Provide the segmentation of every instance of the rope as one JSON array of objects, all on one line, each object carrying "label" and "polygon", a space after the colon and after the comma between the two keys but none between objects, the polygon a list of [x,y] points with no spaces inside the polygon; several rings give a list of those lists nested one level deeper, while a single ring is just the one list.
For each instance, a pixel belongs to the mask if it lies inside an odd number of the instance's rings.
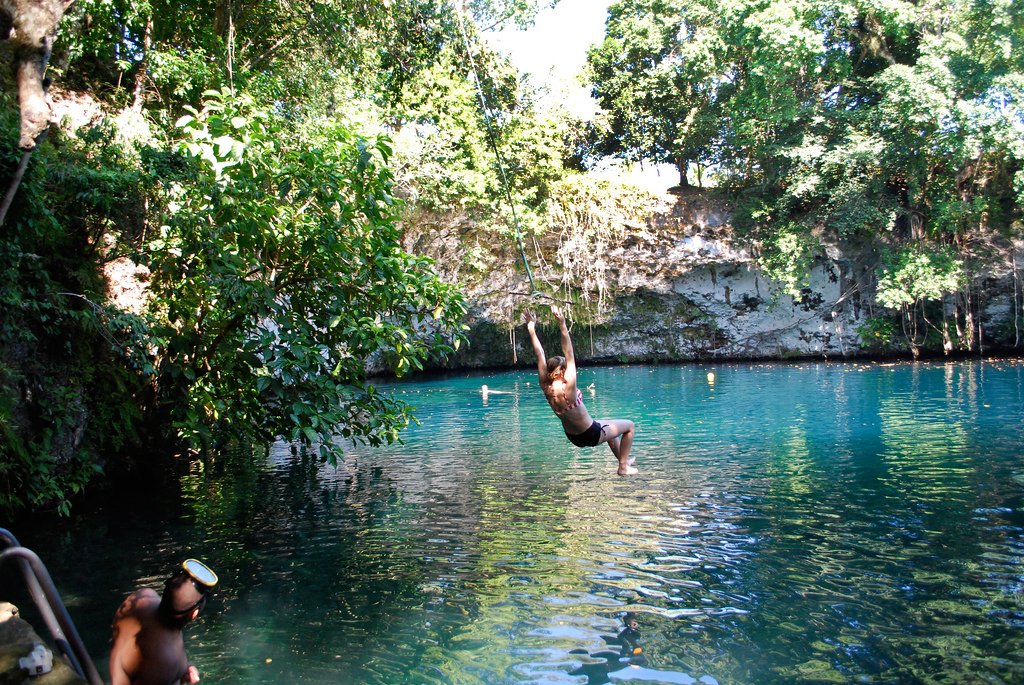
[{"label": "rope", "polygon": [[495,155],[502,187],[511,212],[517,243],[520,251],[522,260],[532,291],[531,296],[539,294],[525,251],[524,243],[505,170],[505,166],[503,158],[498,147],[491,120],[492,115],[485,98],[481,81],[477,71],[461,11],[456,10],[460,30],[464,43],[471,73],[475,83],[481,106],[488,140]]}]

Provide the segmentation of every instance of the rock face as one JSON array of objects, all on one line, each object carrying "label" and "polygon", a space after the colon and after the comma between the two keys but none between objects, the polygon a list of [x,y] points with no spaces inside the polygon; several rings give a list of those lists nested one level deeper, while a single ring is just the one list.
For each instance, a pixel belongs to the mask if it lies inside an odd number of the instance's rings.
[{"label": "rock face", "polygon": [[[728,211],[697,190],[679,197],[668,210],[652,216],[645,226],[627,230],[620,241],[603,255],[611,294],[597,312],[593,323],[571,326],[577,358],[585,363],[673,362],[711,359],[730,360],[806,358],[845,358],[894,352],[909,355],[909,350],[875,348],[861,336],[861,329],[872,315],[885,313],[873,303],[875,255],[844,254],[834,246],[818,257],[799,303],[760,273],[753,256],[733,239]],[[485,286],[466,289],[473,304],[468,346],[447,364],[449,368],[533,366],[533,353],[521,323],[521,311],[528,305],[543,312],[545,302],[532,302],[516,293],[529,292],[529,287],[511,255],[506,255],[506,269],[492,269]],[[1024,327],[1018,284],[1010,273],[987,281],[984,292],[977,295],[975,320],[985,333],[987,347],[1011,348],[1016,344],[1013,321]],[[550,325],[540,332],[548,353],[558,349],[557,329]],[[548,272],[540,273],[542,280],[557,281],[555,259],[546,259]],[[1024,264],[1024,257],[1018,253],[1015,264]],[[997,331],[1011,332],[1000,338]],[[553,245],[545,253],[556,253]]]}]

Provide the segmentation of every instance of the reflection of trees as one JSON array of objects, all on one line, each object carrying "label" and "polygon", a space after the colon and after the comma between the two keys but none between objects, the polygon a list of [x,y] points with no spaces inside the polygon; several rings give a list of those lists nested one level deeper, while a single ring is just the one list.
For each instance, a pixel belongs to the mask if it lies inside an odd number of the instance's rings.
[{"label": "reflection of trees", "polygon": [[[928,635],[903,637],[897,642],[926,658],[911,667],[914,677],[926,680],[940,673],[945,679],[969,681],[979,677],[978,664],[985,662],[994,673],[1004,669],[991,661],[986,645],[1005,636],[1006,626],[992,620],[991,607],[1000,603],[1000,583],[967,584],[967,578],[984,576],[993,550],[1006,551],[1013,543],[979,517],[979,501],[1003,502],[1005,497],[990,479],[989,471],[998,467],[998,454],[990,434],[977,430],[983,386],[980,381],[985,363],[962,363],[941,365],[914,365],[908,372],[907,391],[889,396],[880,403],[885,449],[882,456],[888,468],[885,484],[902,507],[900,514],[889,517],[888,556],[897,567],[892,583],[902,585],[902,591],[888,590],[903,599],[908,625],[929,625]],[[934,663],[934,672],[920,664]]]},{"label": "reflection of trees", "polygon": [[[381,450],[354,449],[337,472],[284,446],[261,460],[223,460],[185,478],[186,506],[138,555],[171,566],[184,550],[209,560],[223,581],[188,650],[210,672],[208,682],[289,682],[287,667],[299,668],[308,682],[477,682],[530,677],[530,668],[553,668],[624,609],[642,610],[646,648],[655,667],[690,664],[736,682],[830,681],[856,674],[882,682],[931,682],[943,671],[970,682],[969,663],[986,673],[1008,675],[993,656],[1019,645],[1021,532],[1019,487],[1005,478],[1024,436],[1019,425],[998,442],[984,406],[1020,406],[1024,365],[1012,366],[1010,383],[983,364],[950,366],[822,365],[720,372],[712,393],[700,372],[686,389],[660,385],[645,370],[635,384],[650,406],[642,427],[649,439],[637,456],[648,469],[642,482],[613,478],[610,454],[566,448],[535,386],[482,403],[478,382],[409,385],[434,392],[420,398],[422,426],[412,428],[405,444]],[[617,377],[588,369],[600,392],[591,405],[603,415],[623,414],[610,389]],[[699,435],[686,411],[660,416],[659,398],[672,407],[701,406]],[[107,639],[112,600],[103,613],[103,639]],[[126,587],[163,578],[119,579]],[[165,567],[142,560],[132,569]]]},{"label": "reflection of trees", "polygon": [[[444,579],[437,602],[457,611],[445,635],[424,656],[424,660],[443,675],[446,682],[484,682],[507,677],[522,660],[522,637],[516,627],[536,624],[536,609],[546,595],[558,593],[560,584],[571,582],[558,560],[564,546],[566,511],[563,477],[538,478],[527,470],[550,467],[550,461],[534,439],[523,438],[536,432],[536,415],[521,413],[520,396],[537,389],[516,383],[512,387],[512,395],[490,397],[491,406],[501,402],[500,413],[481,412],[477,419],[479,425],[473,431],[474,421],[465,422],[470,428],[456,442],[473,446],[469,457],[474,463],[471,491],[466,498],[476,503],[474,534],[465,537],[465,545],[454,554],[452,572]],[[473,597],[472,607],[461,598]]]},{"label": "reflection of trees", "polygon": [[365,638],[389,630],[389,616],[419,602],[418,562],[404,551],[421,535],[413,528],[392,522],[405,520],[403,497],[382,468],[322,468],[317,457],[277,444],[268,460],[241,459],[224,467],[223,473],[185,485],[195,493],[191,500],[198,530],[206,530],[218,566],[231,572],[222,577],[220,597],[230,612],[215,623],[220,642],[233,650],[218,657],[227,673],[275,658],[285,668],[290,656],[339,654],[332,668],[354,667],[366,659],[359,649],[331,644],[339,632]]},{"label": "reflection of trees", "polygon": [[[561,577],[556,560],[566,519],[562,478],[539,478],[528,470],[541,468],[522,436],[518,386],[511,386],[510,394],[489,399],[492,411],[481,411],[481,394],[452,392],[449,387],[425,384],[410,387],[410,404],[422,403],[421,426],[409,430],[406,445],[377,450],[354,448],[337,472],[279,446],[268,461],[213,478],[201,473],[189,480],[190,504],[200,527],[209,522],[221,565],[238,569],[239,578],[229,579],[231,612],[213,628],[234,651],[220,660],[228,672],[273,657],[268,672],[303,654],[303,673],[344,672],[361,682],[392,682],[418,673],[428,681],[443,673],[455,683],[468,668],[503,674],[516,660],[512,649],[487,649],[486,665],[480,664],[482,644],[493,647],[495,635],[510,634],[509,626],[532,623],[534,608]],[[352,644],[335,644],[341,634]]]},{"label": "reflection of trees", "polygon": [[[943,669],[971,680],[959,655],[984,660],[991,654],[985,640],[1001,631],[985,613],[993,597],[965,579],[981,574],[976,558],[984,555],[977,536],[988,530],[973,510],[986,496],[981,484],[987,469],[999,468],[975,429],[982,387],[973,364],[940,366],[919,365],[839,371],[840,376],[818,383],[824,395],[801,398],[806,407],[821,399],[823,406],[836,406],[825,397],[842,385],[846,414],[821,434],[832,436],[833,444],[815,437],[817,418],[803,422],[800,412],[793,410],[787,427],[771,436],[767,468],[771,483],[757,512],[767,515],[763,527],[765,549],[753,565],[758,606],[746,628],[759,646],[777,631],[776,646],[763,654],[764,666],[780,680],[829,680],[842,673],[877,674],[884,679],[927,681]],[[1005,535],[996,533],[993,548],[1006,550]]]},{"label": "reflection of trees", "polygon": [[[930,503],[947,507],[953,502],[964,501],[970,496],[968,475],[971,469],[971,463],[965,409],[976,415],[976,386],[971,374],[957,373],[951,364],[940,368],[915,364],[905,371],[908,386],[880,398],[879,409],[884,447],[881,457],[887,466],[888,474],[884,483],[908,502]],[[935,383],[938,373],[943,379],[941,383]]]},{"label": "reflection of trees", "polygon": [[[480,485],[476,491],[480,506],[480,530],[466,570],[463,590],[477,599],[475,609],[457,629],[449,643],[436,647],[437,656],[445,660],[434,663],[445,675],[446,682],[461,682],[465,680],[464,672],[478,672],[483,682],[510,676],[514,666],[522,661],[520,635],[517,626],[532,626],[537,622],[536,609],[545,595],[558,594],[562,586],[575,580],[564,576],[565,570],[557,560],[561,549],[566,511],[564,495],[549,487],[539,489],[519,483],[504,487],[489,483]],[[477,664],[486,645],[486,664]]]}]

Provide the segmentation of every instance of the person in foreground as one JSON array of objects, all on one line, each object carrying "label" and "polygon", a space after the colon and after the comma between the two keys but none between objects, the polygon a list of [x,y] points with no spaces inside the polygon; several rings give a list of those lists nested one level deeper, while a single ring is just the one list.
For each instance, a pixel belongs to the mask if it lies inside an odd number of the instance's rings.
[{"label": "person in foreground", "polygon": [[557,306],[551,306],[551,312],[559,322],[563,356],[554,356],[548,359],[535,330],[536,319],[531,311],[524,312],[528,330],[537,359],[539,383],[551,408],[561,421],[568,440],[579,447],[591,447],[606,442],[619,463],[617,474],[625,476],[638,473],[629,454],[635,435],[634,422],[624,419],[593,420],[583,403],[582,393],[577,386],[577,373],[572,342],[564,317]]},{"label": "person in foreground", "polygon": [[186,625],[197,618],[206,602],[207,595],[217,582],[217,576],[205,565],[194,559],[188,559],[165,583],[162,596],[150,588],[139,589],[125,599],[114,617],[109,669],[112,685],[179,685],[199,682],[199,671],[186,657],[182,631]]}]

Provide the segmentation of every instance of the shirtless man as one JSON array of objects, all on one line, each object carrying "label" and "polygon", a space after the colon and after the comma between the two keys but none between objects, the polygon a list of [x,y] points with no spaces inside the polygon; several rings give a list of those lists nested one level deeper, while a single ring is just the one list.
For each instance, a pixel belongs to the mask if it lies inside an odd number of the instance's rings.
[{"label": "shirtless man", "polygon": [[633,421],[623,419],[593,420],[583,403],[582,393],[577,386],[577,372],[571,338],[562,314],[557,306],[551,306],[552,313],[559,322],[563,355],[546,359],[543,347],[535,331],[536,320],[531,311],[524,312],[528,330],[537,359],[539,383],[551,408],[561,421],[568,440],[575,445],[582,447],[595,446],[605,441],[618,461],[618,474],[624,476],[638,473],[629,456],[635,433]]},{"label": "shirtless man", "polygon": [[200,562],[190,558],[166,583],[162,596],[152,589],[144,588],[136,591],[124,600],[114,617],[110,669],[111,685],[172,685],[199,683],[199,670],[187,660],[185,653],[182,631],[187,624],[196,619],[205,604],[207,594],[217,581],[216,575]]}]

